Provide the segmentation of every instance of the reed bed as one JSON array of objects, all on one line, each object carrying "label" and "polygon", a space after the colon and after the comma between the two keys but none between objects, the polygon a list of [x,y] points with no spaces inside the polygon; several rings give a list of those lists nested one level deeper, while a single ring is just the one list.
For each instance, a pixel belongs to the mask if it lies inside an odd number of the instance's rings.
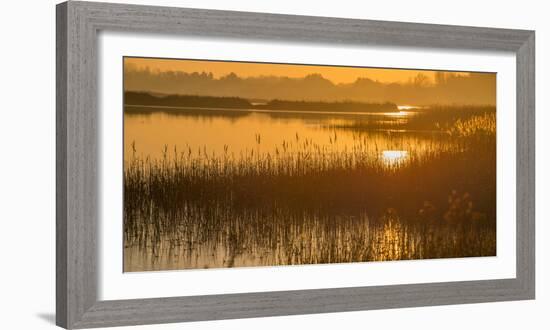
[{"label": "reed bed", "polygon": [[353,142],[341,146],[336,133],[328,133],[329,145],[319,144],[299,136],[275,146],[263,146],[261,133],[256,134],[256,148],[235,151],[228,145],[221,154],[210,151],[207,146],[180,149],[166,146],[161,159],[150,159],[139,154],[137,145],[124,164],[124,215],[125,271],[271,265],[287,265],[480,256],[496,255],[496,166],[495,137],[490,116],[469,120],[457,121],[454,131],[448,130],[452,144],[434,144],[421,151],[410,145],[396,145],[397,149],[408,150],[406,156],[387,162],[381,151],[360,134],[354,135]]},{"label": "reed bed", "polygon": [[[408,116],[400,116],[397,112],[393,118],[370,116],[372,117],[366,119],[358,118],[350,123],[334,125],[328,125],[332,129],[338,129],[358,131],[376,130],[399,129],[418,131],[431,131],[435,130],[443,132],[456,133],[458,128],[462,123],[463,128],[469,128],[476,136],[484,130],[491,134],[495,134],[496,128],[496,108],[493,106],[444,106],[434,105],[410,111]],[[482,117],[486,122],[479,122]]]}]

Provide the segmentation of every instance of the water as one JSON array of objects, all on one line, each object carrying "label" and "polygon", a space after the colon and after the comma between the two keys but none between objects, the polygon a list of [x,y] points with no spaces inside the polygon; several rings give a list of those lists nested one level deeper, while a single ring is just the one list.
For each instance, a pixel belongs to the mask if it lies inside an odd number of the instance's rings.
[{"label": "water", "polygon": [[[407,120],[417,114],[413,111],[406,111],[379,113],[329,113],[315,112],[254,110],[184,109],[172,109],[147,107],[148,113],[124,114],[124,143],[125,159],[131,158],[133,152],[132,146],[134,142],[138,155],[162,159],[165,147],[169,148],[168,156],[172,156],[174,147],[181,152],[186,151],[190,148],[195,151],[206,148],[207,153],[222,154],[227,146],[230,153],[237,154],[251,150],[267,153],[274,153],[276,149],[280,151],[283,141],[296,145],[296,139],[303,141],[308,140],[322,147],[343,151],[353,145],[358,138],[364,139],[370,152],[383,163],[392,164],[396,161],[405,160],[414,150],[415,156],[421,157],[434,149],[448,149],[454,145],[444,134],[435,130],[417,131],[397,128],[401,124],[406,124]],[[392,130],[371,130],[359,131],[352,129],[340,129],[366,120],[370,122],[395,124],[396,128]],[[260,147],[257,142],[259,134],[261,139]],[[396,153],[400,153],[400,157],[392,157]]]},{"label": "water", "polygon": [[355,262],[496,255],[495,136],[458,137],[451,135],[445,130],[415,122],[425,109],[402,106],[395,112],[369,113],[343,113],[253,110],[191,109],[163,107],[127,107],[124,117],[125,197],[125,238],[124,271],[136,271]]}]

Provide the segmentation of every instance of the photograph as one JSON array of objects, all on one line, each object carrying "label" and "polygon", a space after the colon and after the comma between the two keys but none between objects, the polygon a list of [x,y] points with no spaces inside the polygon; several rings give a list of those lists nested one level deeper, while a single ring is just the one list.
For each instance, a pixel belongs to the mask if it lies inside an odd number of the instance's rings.
[{"label": "photograph", "polygon": [[401,68],[358,67],[299,63],[269,63],[167,58],[123,57],[123,225],[123,272],[243,267],[260,267],[496,256],[497,198],[497,84],[497,74],[493,72],[464,72]]}]

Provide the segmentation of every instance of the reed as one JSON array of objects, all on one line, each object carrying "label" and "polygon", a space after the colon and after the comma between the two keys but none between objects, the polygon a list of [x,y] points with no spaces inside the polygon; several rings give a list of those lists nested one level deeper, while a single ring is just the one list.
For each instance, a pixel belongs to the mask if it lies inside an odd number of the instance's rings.
[{"label": "reed", "polygon": [[282,141],[277,146],[264,146],[260,132],[255,135],[255,148],[234,151],[228,144],[218,155],[206,146],[180,148],[165,146],[162,157],[155,159],[140,156],[136,145],[124,168],[124,203],[125,271],[141,270],[329,263],[496,255],[496,163],[495,140],[492,115],[482,114],[467,120],[456,120],[454,125],[445,128],[454,144],[435,143],[420,151],[413,145],[395,145],[396,149],[407,150],[406,156],[388,161],[378,147],[371,144],[360,134],[354,135],[352,143],[341,145],[336,131],[327,133],[330,145],[322,145],[296,135],[294,139]]}]

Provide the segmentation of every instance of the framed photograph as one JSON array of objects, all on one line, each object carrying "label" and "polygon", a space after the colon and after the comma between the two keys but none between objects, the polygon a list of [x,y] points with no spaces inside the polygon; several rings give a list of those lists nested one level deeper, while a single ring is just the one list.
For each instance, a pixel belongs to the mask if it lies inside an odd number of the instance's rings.
[{"label": "framed photograph", "polygon": [[452,304],[535,299],[534,169],[535,31],[390,22],[70,1],[57,5],[57,324],[65,328],[84,328]]}]

